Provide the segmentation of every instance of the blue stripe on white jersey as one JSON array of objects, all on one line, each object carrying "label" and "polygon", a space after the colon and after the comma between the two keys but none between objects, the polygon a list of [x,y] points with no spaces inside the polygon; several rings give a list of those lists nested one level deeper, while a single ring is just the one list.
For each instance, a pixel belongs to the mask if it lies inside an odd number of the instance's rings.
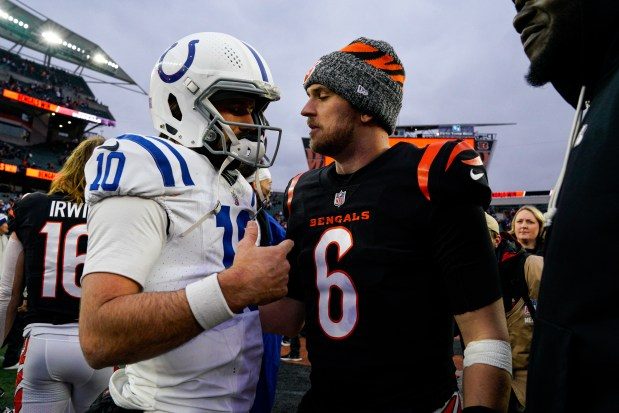
[{"label": "blue stripe on white jersey", "polygon": [[[136,143],[147,151],[153,158],[162,176],[164,187],[175,187],[175,180],[173,172],[172,165],[170,161],[163,151],[148,139],[139,135],[127,134],[116,138],[119,140],[127,140]],[[187,164],[181,154],[168,143],[157,138],[152,138],[164,144],[169,149],[179,162],[181,170],[183,182],[186,185],[195,185],[191,178]]]},{"label": "blue stripe on white jersey", "polygon": [[269,81],[265,66],[257,52],[250,46],[247,44],[243,42],[248,49],[249,49],[256,60],[260,69],[262,77],[262,80],[266,82],[270,82]]},{"label": "blue stripe on white jersey", "polygon": [[154,137],[152,138],[164,145],[172,152],[179,162],[181,170],[183,182],[185,185],[190,186],[195,185],[190,175],[189,169],[187,163],[180,153],[168,142],[160,138]]}]

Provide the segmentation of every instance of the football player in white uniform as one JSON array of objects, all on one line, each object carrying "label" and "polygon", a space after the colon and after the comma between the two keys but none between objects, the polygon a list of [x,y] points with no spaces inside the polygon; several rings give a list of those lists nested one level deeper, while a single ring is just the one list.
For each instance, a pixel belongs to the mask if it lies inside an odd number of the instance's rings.
[{"label": "football player in white uniform", "polygon": [[[113,374],[108,391],[116,406],[126,409],[182,413],[202,411],[247,412],[252,404],[260,369],[262,338],[257,306],[285,296],[289,265],[285,257],[292,247],[291,240],[271,247],[257,247],[258,228],[252,219],[256,211],[256,198],[250,186],[235,168],[242,163],[268,168],[274,160],[282,130],[268,126],[263,114],[267,104],[280,98],[266,62],[253,47],[229,35],[218,33],[196,33],[176,41],[161,57],[151,73],[150,96],[151,116],[160,136],[123,135],[98,147],[86,166],[87,198],[91,208],[88,219],[89,243],[82,284],[83,291],[80,318],[80,341],[87,360],[94,367],[127,365]],[[267,134],[275,153],[265,159]]]}]

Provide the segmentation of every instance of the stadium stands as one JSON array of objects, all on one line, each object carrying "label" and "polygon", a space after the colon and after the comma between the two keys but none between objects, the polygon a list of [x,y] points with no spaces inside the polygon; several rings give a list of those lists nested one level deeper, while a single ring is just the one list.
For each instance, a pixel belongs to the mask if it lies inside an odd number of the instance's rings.
[{"label": "stadium stands", "polygon": [[5,88],[73,109],[79,110],[109,119],[114,119],[107,106],[97,102],[93,93],[83,78],[53,67],[45,66],[29,60],[24,59],[17,55],[0,49],[0,87]]}]

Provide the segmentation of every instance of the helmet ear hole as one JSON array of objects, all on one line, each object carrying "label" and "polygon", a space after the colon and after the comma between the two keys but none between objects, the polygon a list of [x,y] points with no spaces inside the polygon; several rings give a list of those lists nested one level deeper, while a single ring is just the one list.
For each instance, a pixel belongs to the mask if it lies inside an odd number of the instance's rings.
[{"label": "helmet ear hole", "polygon": [[167,132],[173,136],[178,132],[175,128],[166,123],[165,126]]},{"label": "helmet ear hole", "polygon": [[170,93],[168,97],[168,105],[170,109],[170,111],[172,115],[176,120],[181,121],[182,119],[182,113],[179,106],[177,99],[174,95]]}]

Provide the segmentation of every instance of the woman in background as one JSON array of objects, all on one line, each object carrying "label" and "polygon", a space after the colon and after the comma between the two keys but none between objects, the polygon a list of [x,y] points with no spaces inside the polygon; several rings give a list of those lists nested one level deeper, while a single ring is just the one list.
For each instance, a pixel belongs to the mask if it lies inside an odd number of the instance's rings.
[{"label": "woman in background", "polygon": [[542,251],[545,219],[541,211],[532,205],[526,205],[518,209],[511,223],[511,227],[510,234],[514,236],[520,245],[529,253],[537,255],[543,255]]}]

